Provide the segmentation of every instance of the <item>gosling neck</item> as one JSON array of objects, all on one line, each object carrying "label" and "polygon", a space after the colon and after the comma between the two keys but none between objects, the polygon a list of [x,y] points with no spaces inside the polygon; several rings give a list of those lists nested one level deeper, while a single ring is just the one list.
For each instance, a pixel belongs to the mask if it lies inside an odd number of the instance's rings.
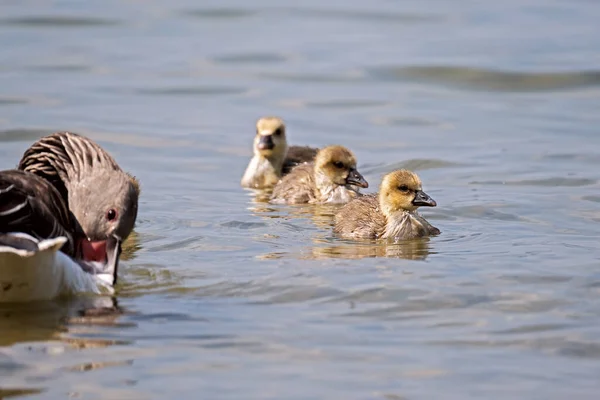
[{"label": "gosling neck", "polygon": [[387,201],[383,192],[380,192],[379,197],[379,206],[383,215],[386,217],[386,226],[382,238],[391,239],[402,238],[412,236],[414,231],[418,231],[423,229],[420,219],[421,219],[416,210],[408,210],[401,208],[394,207]]},{"label": "gosling neck", "polygon": [[248,165],[241,182],[242,186],[247,187],[260,189],[274,186],[280,179],[282,174],[283,158],[285,157],[276,156],[266,157],[256,151]]},{"label": "gosling neck", "polygon": [[322,203],[346,203],[358,196],[357,195],[357,189],[350,185],[340,185],[335,183],[328,177],[326,175],[315,168],[315,181],[318,201]]}]

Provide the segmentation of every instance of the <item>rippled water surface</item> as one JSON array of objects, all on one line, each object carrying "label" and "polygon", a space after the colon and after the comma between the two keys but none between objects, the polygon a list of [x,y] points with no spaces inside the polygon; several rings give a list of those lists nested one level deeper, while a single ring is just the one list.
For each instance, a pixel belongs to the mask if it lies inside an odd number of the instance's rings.
[{"label": "rippled water surface", "polygon": [[[143,183],[138,225],[123,262],[117,299],[81,299],[0,309],[0,397],[107,399],[202,398],[219,399],[505,399],[596,399],[600,388],[600,189],[600,4],[594,1],[330,1],[283,2],[279,1],[62,1],[10,0],[0,4],[0,168],[13,168],[27,146],[42,135],[58,130],[73,130],[97,140]],[[353,149],[373,192],[383,174],[400,166],[416,170],[439,207],[422,212],[442,233],[439,237],[387,246],[338,240],[330,231],[332,207],[273,206],[258,202],[238,184],[250,155],[255,119],[268,113],[285,117],[291,143],[319,146],[340,142]]]}]

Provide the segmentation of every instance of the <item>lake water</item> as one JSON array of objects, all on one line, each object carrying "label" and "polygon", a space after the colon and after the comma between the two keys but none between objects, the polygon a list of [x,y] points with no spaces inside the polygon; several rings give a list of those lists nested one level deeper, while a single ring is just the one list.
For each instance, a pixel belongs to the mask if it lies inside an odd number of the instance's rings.
[{"label": "lake water", "polygon": [[[138,225],[122,266],[117,298],[82,299],[0,309],[0,395],[46,399],[155,399],[178,398],[235,399],[596,399],[600,388],[600,23],[600,2],[580,0],[436,1],[347,0],[290,2],[276,1],[76,1],[4,0],[0,6],[0,168],[13,168],[26,148],[38,137],[62,129],[85,134],[102,144],[124,168],[140,178],[142,190]],[[356,153],[361,170],[375,191],[383,174],[402,166],[416,171],[439,206],[421,213],[443,231],[439,237],[392,246],[357,244],[335,238],[330,231],[332,208],[271,206],[257,201],[238,184],[250,156],[256,118],[274,114],[286,119],[291,144],[344,144]],[[117,313],[99,313],[94,309],[116,303]]]}]

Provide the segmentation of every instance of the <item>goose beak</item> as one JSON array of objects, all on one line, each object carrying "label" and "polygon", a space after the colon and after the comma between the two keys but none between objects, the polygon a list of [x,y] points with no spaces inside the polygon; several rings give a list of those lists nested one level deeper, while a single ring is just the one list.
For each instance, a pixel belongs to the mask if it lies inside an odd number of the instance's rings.
[{"label": "goose beak", "polygon": [[357,186],[363,188],[368,188],[368,183],[360,173],[355,169],[351,169],[346,179],[346,184],[351,185]]},{"label": "goose beak", "polygon": [[424,192],[420,190],[418,190],[412,203],[415,206],[426,206],[433,207],[437,206],[437,204],[435,200],[434,200],[428,195]]},{"label": "goose beak", "polygon": [[116,284],[119,258],[121,253],[121,238],[116,235],[112,235],[107,240],[99,241],[91,241],[87,239],[80,239],[79,241],[80,253],[85,264],[88,264],[96,262],[102,264],[101,270],[113,274],[114,278],[113,284]]},{"label": "goose beak", "polygon": [[106,241],[91,241],[87,239],[80,239],[80,245],[82,257],[85,261],[105,262],[107,258],[106,253]]},{"label": "goose beak", "polygon": [[114,279],[112,284],[116,286],[118,273],[118,266],[120,255],[122,251],[122,242],[121,238],[116,235],[112,235],[107,241],[106,251],[107,269],[109,271],[113,271],[113,275]]},{"label": "goose beak", "polygon": [[260,150],[272,150],[274,147],[274,143],[271,135],[261,135],[259,141],[256,147]]}]

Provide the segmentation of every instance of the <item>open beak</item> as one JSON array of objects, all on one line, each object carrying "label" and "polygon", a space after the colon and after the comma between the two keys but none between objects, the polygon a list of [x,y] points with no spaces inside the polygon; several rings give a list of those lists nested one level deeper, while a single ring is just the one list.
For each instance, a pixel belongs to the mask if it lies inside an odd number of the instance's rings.
[{"label": "open beak", "polygon": [[114,278],[113,284],[116,284],[117,278],[118,263],[121,251],[121,244],[122,240],[116,235],[111,235],[107,240],[99,241],[91,241],[84,238],[79,240],[79,246],[81,257],[84,262],[100,263],[101,265],[100,271],[95,269],[97,273],[112,273]]},{"label": "open beak", "polygon": [[431,197],[421,190],[418,190],[412,203],[415,206],[426,206],[433,207],[437,206],[437,203]]},{"label": "open beak", "polygon": [[113,234],[107,241],[106,253],[107,259],[107,271],[113,271],[113,275],[114,279],[113,281],[113,285],[117,285],[118,271],[118,265],[122,248],[121,246],[122,242],[121,238]]},{"label": "open beak", "polygon": [[274,144],[272,139],[272,135],[261,135],[259,141],[256,147],[260,150],[271,150],[274,148]]},{"label": "open beak", "polygon": [[360,173],[355,169],[351,169],[346,179],[346,184],[351,185],[352,185],[364,188],[368,188],[368,183]]}]

